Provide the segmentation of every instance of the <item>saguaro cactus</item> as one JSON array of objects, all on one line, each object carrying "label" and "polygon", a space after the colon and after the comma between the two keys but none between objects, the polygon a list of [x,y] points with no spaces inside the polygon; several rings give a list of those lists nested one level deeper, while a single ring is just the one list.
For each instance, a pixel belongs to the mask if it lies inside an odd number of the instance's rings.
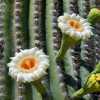
[{"label": "saguaro cactus", "polygon": [[[82,17],[87,18],[87,16],[91,8],[96,7],[94,8],[99,8],[100,4],[99,0],[0,0],[0,100],[71,100],[71,97],[73,93],[81,87],[82,87],[85,81],[86,76],[93,70],[95,65],[99,62],[100,58],[100,45],[99,47],[100,42],[99,37],[100,39],[99,29],[100,31],[99,23],[100,25],[100,20],[96,20],[96,25],[93,17],[92,30],[95,36],[91,37],[88,41],[83,42],[83,41],[79,44],[72,48],[68,49],[67,53],[64,55],[64,59],[56,61],[56,56],[60,48],[61,44],[62,36],[63,38],[62,33],[58,27],[58,23],[57,21],[59,16],[64,14],[65,13],[71,14],[74,13],[78,14]],[[45,87],[46,91],[45,95],[41,94],[35,86],[36,85],[31,85],[31,83],[26,83],[18,82],[10,77],[8,71],[9,73],[9,70],[7,64],[11,61],[10,57],[14,56],[22,50],[27,49],[33,48],[36,47],[40,49],[42,49],[45,54],[49,56],[49,67],[47,71],[47,75],[45,76],[41,82]],[[98,93],[92,94],[94,93],[83,96],[81,99],[88,100],[98,100],[99,96]],[[96,13],[99,15],[96,17],[100,17],[100,14]],[[100,12],[100,9],[97,11]],[[92,22],[91,20],[88,21]]]}]

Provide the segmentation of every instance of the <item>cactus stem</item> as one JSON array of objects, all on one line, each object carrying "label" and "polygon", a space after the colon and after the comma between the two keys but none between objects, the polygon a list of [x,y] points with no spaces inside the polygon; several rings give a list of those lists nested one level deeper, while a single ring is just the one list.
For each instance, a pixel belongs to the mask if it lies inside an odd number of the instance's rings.
[{"label": "cactus stem", "polygon": [[45,96],[46,92],[46,88],[45,87],[41,82],[42,81],[37,81],[32,84],[32,86],[33,84],[41,95],[42,93],[42,96]]},{"label": "cactus stem", "polygon": [[75,98],[79,98],[86,94],[88,92],[83,88],[80,89],[73,94],[72,98],[74,98],[76,100]]},{"label": "cactus stem", "polygon": [[74,38],[72,38],[67,35],[63,34],[62,39],[61,47],[57,55],[56,60],[58,61],[63,59],[65,54],[66,54],[66,51],[76,43],[74,42],[76,42]]}]

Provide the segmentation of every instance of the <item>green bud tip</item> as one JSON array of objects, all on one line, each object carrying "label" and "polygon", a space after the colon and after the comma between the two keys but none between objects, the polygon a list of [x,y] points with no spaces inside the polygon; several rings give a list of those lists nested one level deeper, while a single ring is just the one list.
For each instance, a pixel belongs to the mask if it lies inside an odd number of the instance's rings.
[{"label": "green bud tip", "polygon": [[80,89],[73,94],[73,98],[79,98],[89,93],[100,92],[100,73],[95,73],[97,74],[90,74],[90,75],[87,79],[85,84],[84,84],[83,88]]},{"label": "green bud tip", "polygon": [[88,16],[88,20],[92,25],[96,23],[96,22],[100,22],[100,9],[96,8],[92,8],[89,13]]}]

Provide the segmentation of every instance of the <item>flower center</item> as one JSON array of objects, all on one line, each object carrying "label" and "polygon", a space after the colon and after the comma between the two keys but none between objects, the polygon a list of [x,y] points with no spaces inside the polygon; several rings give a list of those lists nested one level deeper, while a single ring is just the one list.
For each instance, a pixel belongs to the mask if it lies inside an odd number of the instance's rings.
[{"label": "flower center", "polygon": [[21,60],[19,65],[21,69],[26,70],[34,69],[37,68],[38,63],[37,59],[36,59],[33,57],[26,57]]},{"label": "flower center", "polygon": [[83,30],[83,29],[79,21],[72,19],[68,21],[68,23],[70,27],[75,29],[77,31],[82,32]]}]

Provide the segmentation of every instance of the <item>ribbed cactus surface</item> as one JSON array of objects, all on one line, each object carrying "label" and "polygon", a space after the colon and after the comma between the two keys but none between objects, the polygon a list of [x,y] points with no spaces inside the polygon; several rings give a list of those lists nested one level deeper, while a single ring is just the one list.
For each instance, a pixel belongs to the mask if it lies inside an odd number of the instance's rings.
[{"label": "ribbed cactus surface", "polygon": [[[98,0],[0,0],[0,100],[71,100],[71,95],[84,84],[84,81],[87,75],[93,70],[95,65],[99,62],[100,58],[100,23],[96,23],[96,25],[94,25],[93,31],[96,35],[84,43],[83,41],[80,45],[77,45],[73,48],[68,50],[63,61],[57,62],[56,59],[56,55],[59,49],[60,48],[62,35],[57,25],[57,18],[65,12],[69,13],[70,14],[74,13],[78,14],[83,17],[86,18],[89,12],[92,7],[100,7],[100,1]],[[33,47],[35,46],[41,49],[49,56],[50,64],[48,71],[47,69],[48,74],[44,77],[43,84],[46,86],[47,92],[45,96],[39,93],[36,88],[35,86],[31,86],[31,84],[27,83],[21,83],[17,82],[11,78],[8,74],[8,69],[7,64],[11,59],[9,58],[13,56],[17,53],[22,49],[28,49]],[[90,94],[86,95],[79,100],[99,100],[100,98],[99,93],[94,93],[96,94]]]}]

